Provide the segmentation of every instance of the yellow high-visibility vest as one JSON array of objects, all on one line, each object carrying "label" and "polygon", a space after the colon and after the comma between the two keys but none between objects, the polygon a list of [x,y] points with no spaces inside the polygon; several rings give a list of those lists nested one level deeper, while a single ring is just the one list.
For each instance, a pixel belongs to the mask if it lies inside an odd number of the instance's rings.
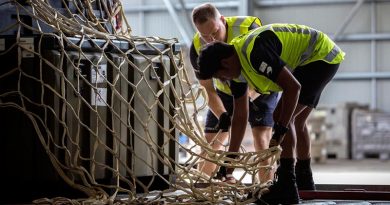
[{"label": "yellow high-visibility vest", "polygon": [[345,53],[324,33],[304,25],[288,24],[271,24],[266,26],[261,27],[252,30],[247,33],[232,40],[231,43],[235,48],[239,57],[242,67],[242,74],[248,82],[249,86],[261,93],[267,94],[271,91],[281,91],[281,88],[274,82],[263,75],[259,74],[252,66],[250,60],[251,51],[252,51],[256,37],[263,31],[269,30],[275,33],[282,45],[282,50],[280,58],[285,62],[287,67],[292,70],[299,66],[303,66],[315,61],[321,60],[331,64],[340,64],[344,59]]},{"label": "yellow high-visibility vest", "polygon": [[[258,25],[259,26],[261,26],[261,22],[259,18],[250,16],[236,16],[232,17],[225,17],[225,18],[227,25],[227,43],[230,43],[232,39],[233,39],[238,36],[247,32],[252,24],[254,23]],[[219,80],[214,78],[213,81],[214,86],[219,90],[229,95],[233,94],[232,93],[230,88],[228,84]],[[200,54],[200,51],[203,46],[207,44],[200,36],[199,32],[198,32],[194,35],[193,40],[193,44],[198,55]]]}]

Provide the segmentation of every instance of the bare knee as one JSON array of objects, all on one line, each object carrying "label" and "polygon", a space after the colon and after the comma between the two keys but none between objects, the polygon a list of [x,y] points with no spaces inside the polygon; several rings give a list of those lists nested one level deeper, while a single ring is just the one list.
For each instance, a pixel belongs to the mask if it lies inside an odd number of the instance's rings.
[{"label": "bare knee", "polygon": [[222,147],[224,142],[228,137],[229,133],[227,132],[223,132],[221,133],[205,133],[205,137],[207,141],[214,150],[220,150]]}]

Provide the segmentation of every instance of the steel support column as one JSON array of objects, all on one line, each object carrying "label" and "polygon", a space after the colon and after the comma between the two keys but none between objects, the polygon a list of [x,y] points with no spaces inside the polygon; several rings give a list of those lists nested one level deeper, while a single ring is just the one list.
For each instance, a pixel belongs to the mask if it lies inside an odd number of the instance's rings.
[{"label": "steel support column", "polygon": [[[371,99],[370,108],[372,109],[376,109],[377,107],[377,96],[378,98],[377,89],[377,82],[376,78],[372,78],[371,81]],[[376,56],[376,51],[377,45],[376,47],[376,42],[373,38],[371,41],[371,61],[370,69],[372,73],[375,73],[377,69],[376,59],[377,55]],[[371,16],[370,14],[371,22],[371,33],[374,34],[376,33],[376,3],[373,1],[372,0],[370,10],[371,8]]]}]

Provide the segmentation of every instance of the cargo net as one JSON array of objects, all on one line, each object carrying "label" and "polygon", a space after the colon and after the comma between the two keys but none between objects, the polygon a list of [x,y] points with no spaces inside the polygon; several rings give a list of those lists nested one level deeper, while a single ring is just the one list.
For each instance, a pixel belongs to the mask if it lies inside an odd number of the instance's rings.
[{"label": "cargo net", "polygon": [[[8,24],[0,30],[0,55],[3,66],[0,75],[0,109],[15,109],[25,114],[29,119],[55,170],[66,183],[87,196],[82,199],[61,198],[37,199],[34,203],[69,203],[76,204],[86,202],[96,203],[153,204],[171,203],[176,204],[204,204],[227,203],[244,204],[255,200],[254,195],[260,193],[268,184],[255,179],[260,169],[270,169],[280,153],[280,149],[276,147],[258,152],[247,152],[243,149],[238,153],[231,153],[224,151],[215,151],[204,138],[202,125],[198,120],[199,113],[207,107],[207,98],[201,86],[192,82],[185,68],[182,52],[178,48],[178,39],[167,39],[156,37],[139,37],[130,35],[131,29],[124,15],[119,1],[62,0],[56,1],[41,0],[19,1],[14,0],[1,3],[1,9],[15,14]],[[233,167],[243,172],[236,185],[228,184],[205,174],[197,170],[203,161],[212,162],[220,166]],[[185,151],[189,157],[182,163],[178,162],[178,149]],[[194,145],[184,146],[179,140],[179,135],[187,136]],[[270,165],[264,166],[259,163],[271,159]],[[233,154],[238,156],[235,160],[226,156]],[[249,182],[242,182],[245,177],[250,178]]]}]

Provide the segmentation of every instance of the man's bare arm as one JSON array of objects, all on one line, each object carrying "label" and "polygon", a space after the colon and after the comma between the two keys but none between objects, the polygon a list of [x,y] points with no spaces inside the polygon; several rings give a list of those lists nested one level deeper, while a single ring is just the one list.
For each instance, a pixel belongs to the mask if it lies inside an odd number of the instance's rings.
[{"label": "man's bare arm", "polygon": [[234,111],[232,120],[231,135],[230,143],[229,148],[229,152],[238,152],[243,139],[245,134],[248,118],[249,112],[249,108],[248,91],[246,91],[246,93],[242,96],[234,100]]},{"label": "man's bare arm", "polygon": [[281,107],[280,114],[276,120],[274,121],[285,127],[287,127],[291,120],[298,102],[299,97],[301,88],[300,84],[288,69],[288,68],[284,67],[280,72],[276,80],[276,83],[283,89]]},{"label": "man's bare arm", "polygon": [[208,99],[208,104],[210,109],[218,119],[222,113],[226,112],[226,110],[223,104],[214,87],[212,78],[207,80],[199,80],[200,84],[205,87],[209,100]]}]

